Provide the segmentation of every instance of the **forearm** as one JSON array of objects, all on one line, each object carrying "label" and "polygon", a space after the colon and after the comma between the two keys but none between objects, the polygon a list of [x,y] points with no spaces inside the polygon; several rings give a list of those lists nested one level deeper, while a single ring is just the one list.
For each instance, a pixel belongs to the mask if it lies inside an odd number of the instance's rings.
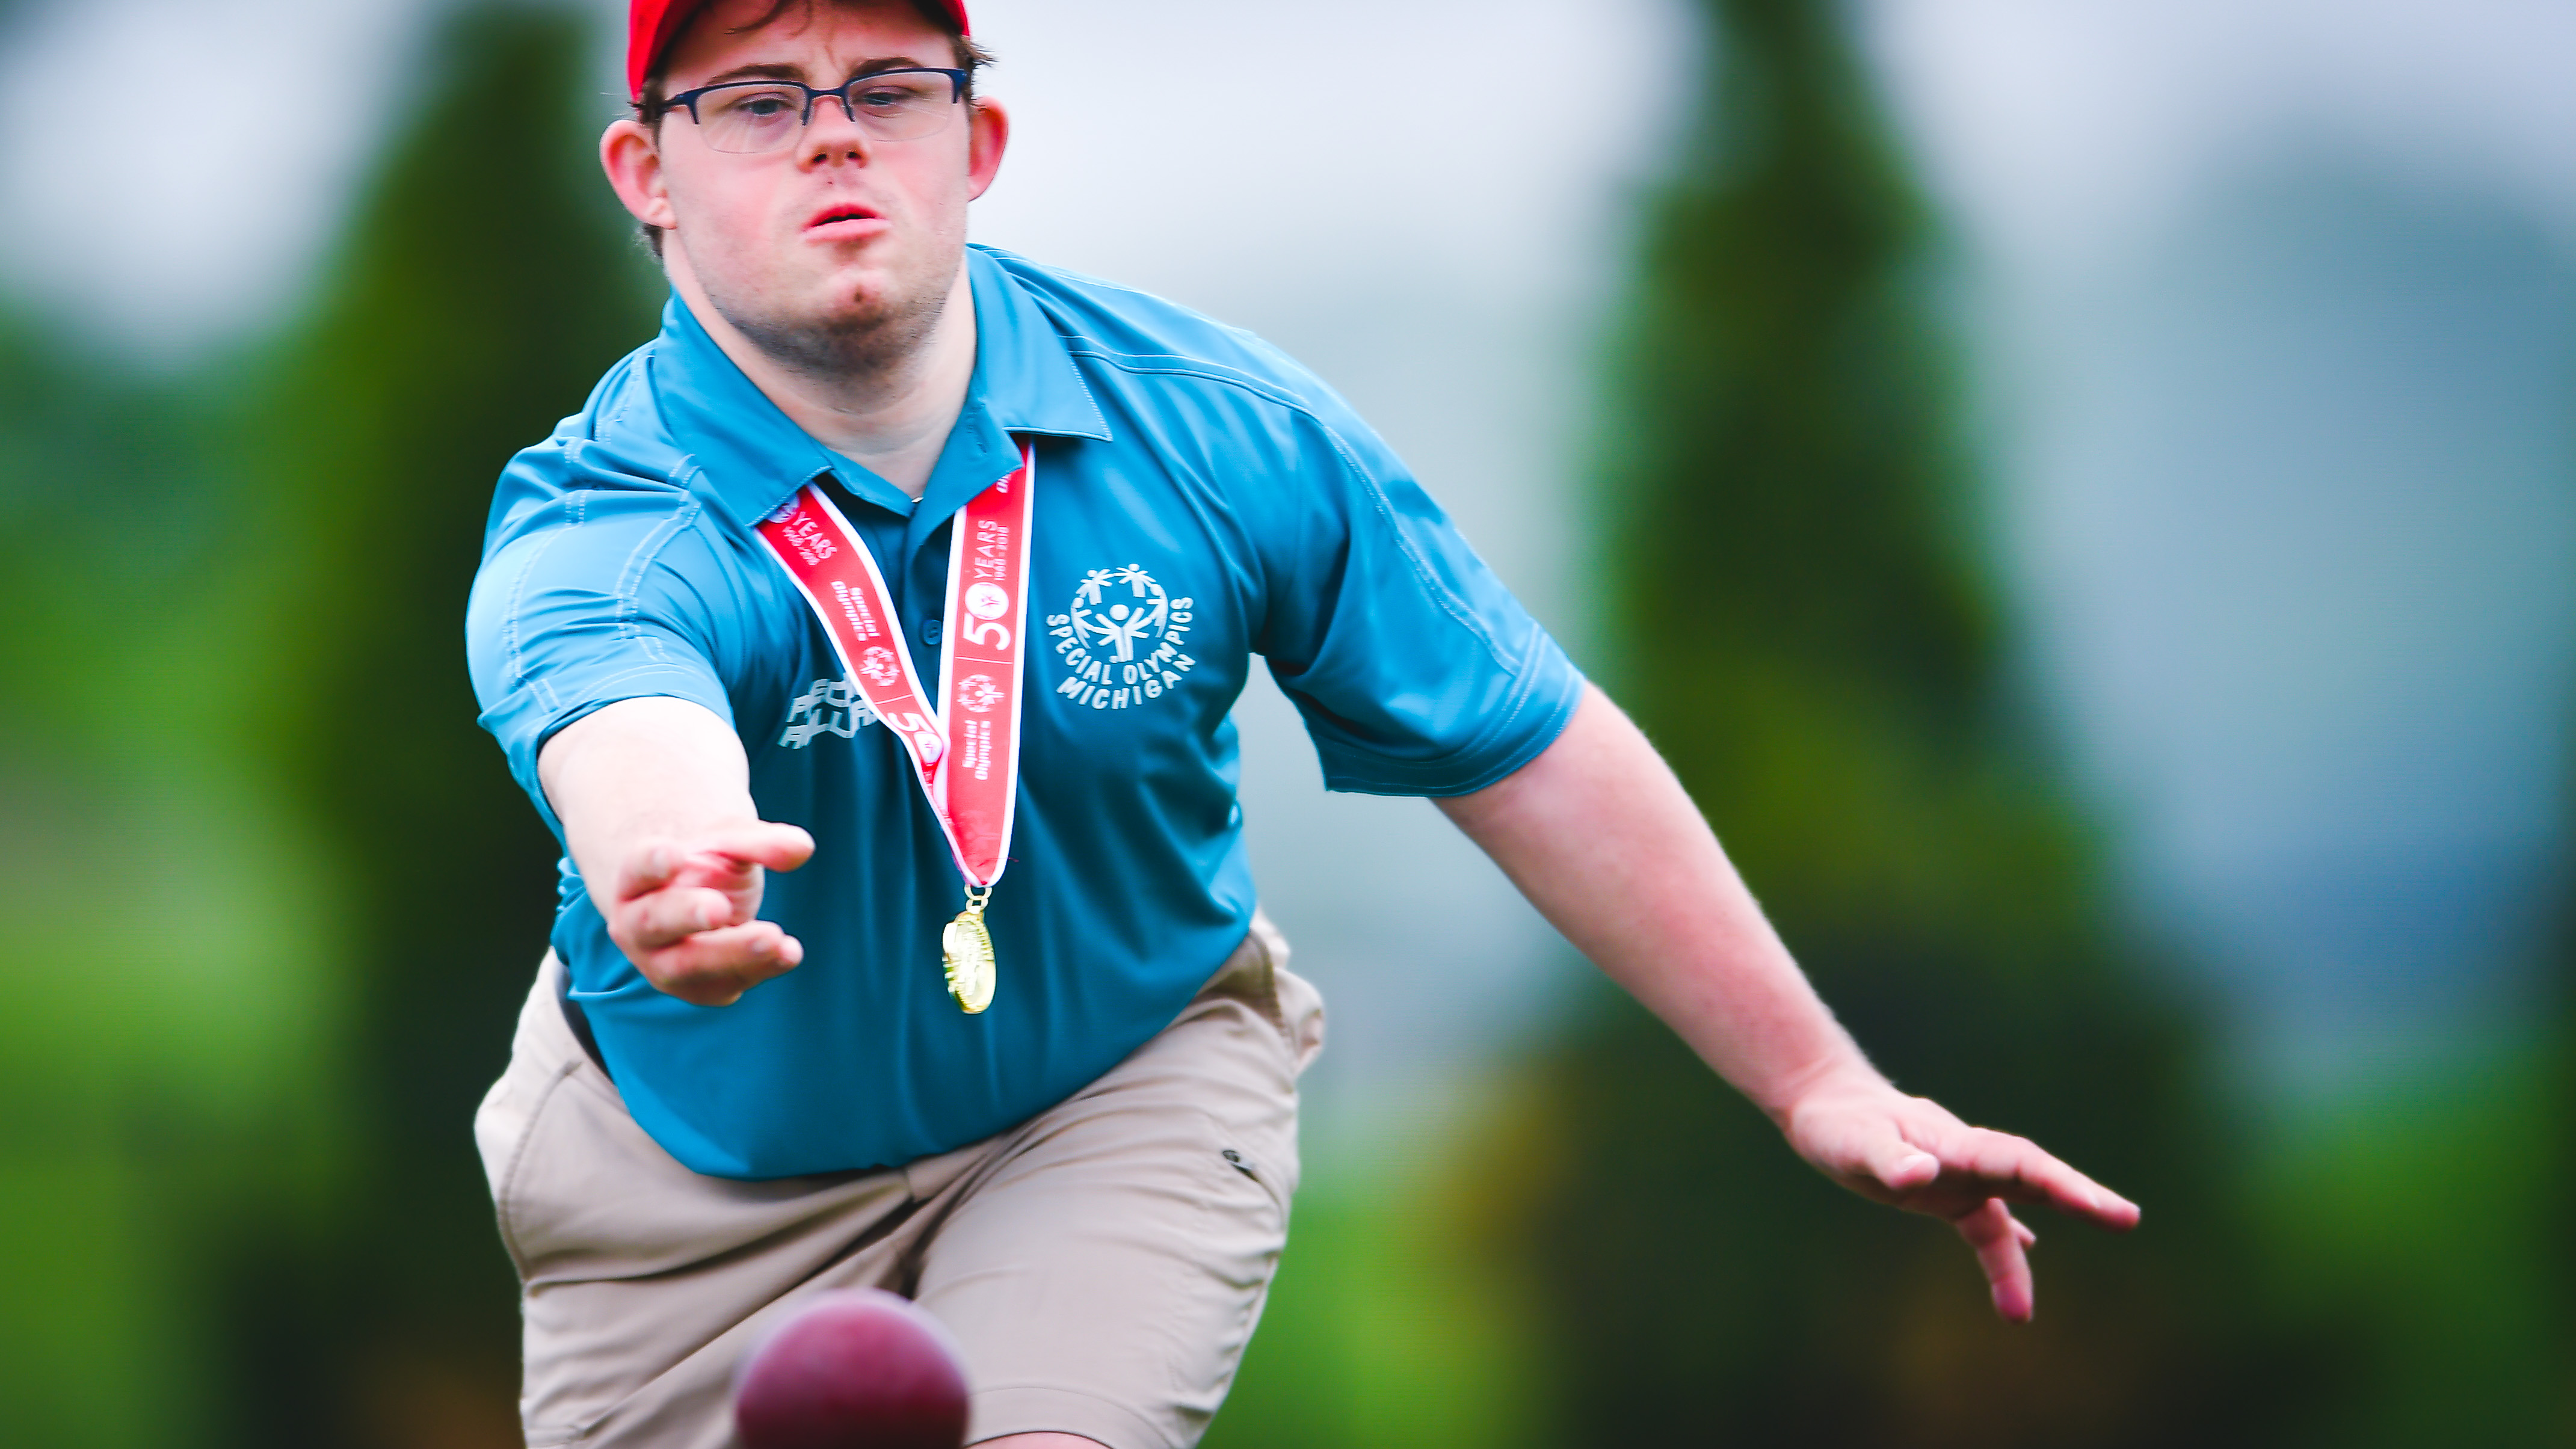
[{"label": "forearm", "polygon": [[2036,1238],[2008,1212],[2006,1200],[2048,1203],[2119,1231],[2135,1225],[2139,1209],[2021,1139],[1967,1126],[1934,1102],[1901,1094],[1876,1072],[1812,990],[1675,777],[1639,731],[1600,692],[1589,690],[1565,732],[1537,760],[1488,790],[1440,803],[1565,935],[1778,1123],[1794,1149],[1829,1177],[1866,1196],[1949,1220],[1978,1254],[2000,1315],[2019,1322],[2033,1311],[2027,1249]]},{"label": "forearm", "polygon": [[568,852],[585,879],[605,889],[641,843],[657,839],[685,841],[756,822],[758,816],[749,790],[747,760],[738,737],[722,719],[700,705],[672,697],[630,699],[610,704],[564,728],[548,741],[539,757],[539,780],[565,831]]},{"label": "forearm", "polygon": [[613,941],[657,988],[700,1005],[721,1006],[800,962],[802,947],[776,924],[757,919],[765,870],[794,870],[810,856],[814,842],[801,828],[761,822],[749,791],[747,757],[729,725],[701,706],[666,697],[612,703],[557,734],[539,756],[540,782],[564,826],[567,846]]},{"label": "forearm", "polygon": [[1451,819],[1496,861],[1530,901],[1583,953],[1679,1034],[1712,1068],[1778,1120],[1804,1087],[1838,1070],[1868,1070],[1866,1061],[1806,980],[1684,790],[1641,732],[1598,689],[1588,689],[1572,723],[1537,760],[1487,790],[1438,802]]}]

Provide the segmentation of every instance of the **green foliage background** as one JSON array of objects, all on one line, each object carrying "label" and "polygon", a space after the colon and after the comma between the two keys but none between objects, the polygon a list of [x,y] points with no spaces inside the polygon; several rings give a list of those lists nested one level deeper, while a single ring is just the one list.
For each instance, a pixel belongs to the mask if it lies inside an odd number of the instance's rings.
[{"label": "green foliage background", "polygon": [[[1606,352],[1596,483],[1609,681],[1671,756],[1829,997],[1900,1083],[2046,1143],[2149,1205],[2148,1226],[2122,1242],[2042,1219],[2040,1324],[1993,1325],[1966,1254],[1941,1229],[1842,1199],[1636,1010],[1602,989],[1491,1078],[1446,1133],[1391,1158],[1317,1155],[1271,1311],[1211,1445],[2022,1444],[2565,1442],[2576,1438],[2563,1228],[2573,1091],[2546,1045],[2307,1106],[2240,1102],[2212,1088],[2201,1020],[2100,877],[2098,844],[2016,699],[1950,346],[1928,301],[1941,243],[1853,58],[1840,9],[1821,0],[1707,0],[1712,82],[1700,122],[1647,211],[1633,288]],[[421,105],[383,160],[301,317],[262,345],[175,379],[136,379],[28,316],[0,316],[0,854],[0,970],[12,987],[1,1031],[0,1442],[80,1449],[509,1444],[514,1314],[466,1123],[501,1060],[548,912],[552,849],[474,724],[457,632],[492,475],[650,329],[658,285],[590,172],[579,25],[545,9],[488,3],[452,14]]]},{"label": "green foliage background", "polygon": [[0,1129],[0,1202],[11,1246],[0,1286],[0,1440],[67,1446],[508,1443],[514,1424],[516,1306],[466,1125],[499,1066],[551,914],[554,848],[479,731],[461,660],[460,622],[494,474],[651,328],[659,291],[586,156],[594,117],[575,110],[587,31],[562,12],[494,4],[454,15],[430,64],[435,83],[366,191],[306,313],[271,343],[166,385],[128,386],[24,324],[0,342],[0,448],[7,448],[4,749],[11,857],[41,864],[0,884],[28,931],[4,948],[20,995],[0,1063],[19,1100],[45,1103]]}]

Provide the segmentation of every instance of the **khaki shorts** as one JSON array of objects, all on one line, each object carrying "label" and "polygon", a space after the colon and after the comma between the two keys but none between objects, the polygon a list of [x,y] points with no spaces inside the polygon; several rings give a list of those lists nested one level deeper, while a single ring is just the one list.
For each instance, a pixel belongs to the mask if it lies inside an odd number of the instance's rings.
[{"label": "khaki shorts", "polygon": [[1175,1022],[1082,1092],[1007,1133],[899,1168],[752,1182],[698,1176],[673,1160],[633,1122],[611,1081],[580,1047],[558,1006],[559,967],[550,954],[520,1019],[509,1068],[484,1101],[474,1124],[503,1236],[523,1283],[525,1375],[521,1409],[528,1444],[698,1449],[733,1445],[728,1385],[743,1347],[817,1290],[875,1285],[912,1297],[949,1326],[962,1347],[972,1396],[969,1442],[1037,1430],[1083,1435],[1115,1449],[1176,1449],[1196,1443],[1222,1400],[1256,1321],[1281,1249],[1297,1174],[1295,1078],[1322,1045],[1322,1003],[1310,984],[1284,970],[1286,943],[1259,916],[1244,944]]}]

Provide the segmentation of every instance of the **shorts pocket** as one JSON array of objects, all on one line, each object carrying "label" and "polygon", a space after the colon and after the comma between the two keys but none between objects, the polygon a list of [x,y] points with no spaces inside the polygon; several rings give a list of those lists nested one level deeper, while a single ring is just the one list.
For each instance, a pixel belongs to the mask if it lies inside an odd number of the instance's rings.
[{"label": "shorts pocket", "polygon": [[494,1201],[495,1216],[501,1238],[523,1283],[530,1275],[530,1255],[524,1250],[524,1226],[519,1208],[528,1159],[546,1110],[557,1100],[579,1064],[564,1064],[518,1084],[509,1079],[518,1072],[515,1064],[477,1113],[475,1133]]},{"label": "shorts pocket", "polygon": [[[1259,1188],[1283,1224],[1296,1189],[1298,1170],[1293,1138],[1284,1140],[1279,1132],[1241,1124],[1230,1126],[1210,1114],[1202,1114],[1214,1155],[1210,1168],[1221,1186],[1232,1187],[1248,1184]],[[1233,1194],[1221,1191],[1218,1200],[1223,1203]]]}]

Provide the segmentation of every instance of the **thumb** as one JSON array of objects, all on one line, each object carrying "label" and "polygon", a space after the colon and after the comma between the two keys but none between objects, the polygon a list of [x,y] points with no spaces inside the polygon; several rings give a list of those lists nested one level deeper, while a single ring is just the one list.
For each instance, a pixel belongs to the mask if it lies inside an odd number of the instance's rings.
[{"label": "thumb", "polygon": [[793,871],[805,863],[815,851],[813,836],[800,827],[784,823],[760,822],[717,833],[704,842],[701,849],[736,861],[779,871]]}]

